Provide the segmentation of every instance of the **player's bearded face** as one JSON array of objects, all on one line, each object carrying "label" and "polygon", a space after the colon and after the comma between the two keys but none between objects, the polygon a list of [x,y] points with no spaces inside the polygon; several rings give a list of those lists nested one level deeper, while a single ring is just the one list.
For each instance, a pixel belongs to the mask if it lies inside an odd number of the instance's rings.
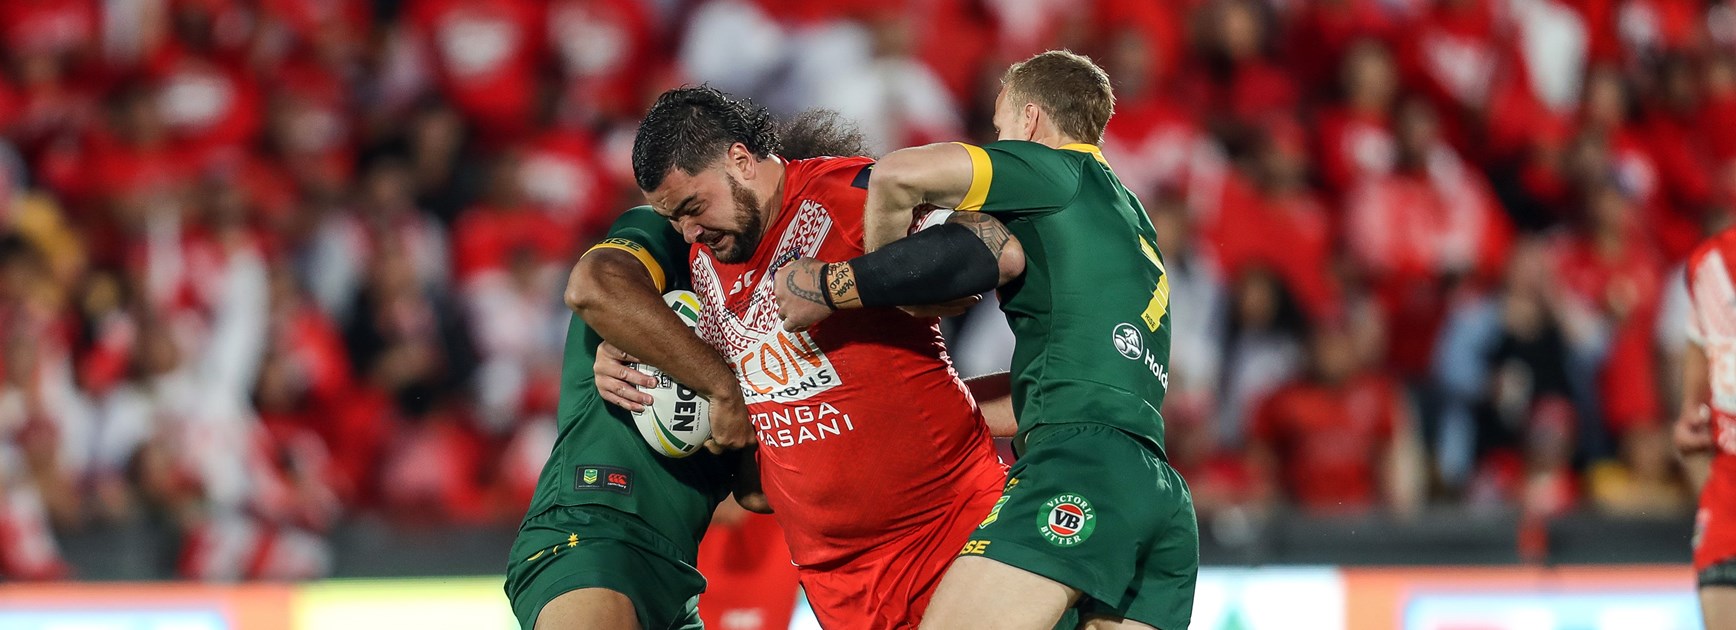
[{"label": "player's bearded face", "polygon": [[744,262],[754,253],[763,234],[763,222],[760,201],[753,191],[743,185],[732,176],[725,174],[730,188],[733,216],[731,222],[734,227],[718,229],[706,229],[699,238],[713,253],[719,261],[732,264]]},{"label": "player's bearded face", "polygon": [[764,219],[767,211],[758,195],[723,168],[712,168],[690,175],[673,168],[660,189],[646,192],[647,200],[657,207],[659,213],[668,218],[688,243],[703,245],[720,261],[728,263],[744,262],[753,255],[762,236]]}]

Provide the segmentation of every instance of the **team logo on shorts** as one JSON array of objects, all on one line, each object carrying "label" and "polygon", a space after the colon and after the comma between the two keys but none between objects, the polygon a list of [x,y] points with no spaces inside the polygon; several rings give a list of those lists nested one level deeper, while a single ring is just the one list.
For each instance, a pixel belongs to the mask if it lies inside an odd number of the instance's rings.
[{"label": "team logo on shorts", "polygon": [[997,521],[1002,508],[1008,500],[1009,496],[1007,493],[1017,486],[1020,481],[1016,478],[1010,478],[1005,485],[1001,496],[993,506],[990,512],[987,516],[979,525],[979,529],[987,526]]},{"label": "team logo on shorts", "polygon": [[985,527],[997,521],[1003,506],[1007,502],[1008,498],[1004,493],[997,501],[992,508],[990,512],[980,524],[979,528]]},{"label": "team logo on shorts", "polygon": [[1112,342],[1116,350],[1123,356],[1131,360],[1139,360],[1143,358],[1144,352],[1142,335],[1135,327],[1127,323],[1121,323],[1116,326],[1112,333]]},{"label": "team logo on shorts", "polygon": [[598,478],[598,470],[593,468],[588,468],[583,471],[583,476],[584,482],[588,484],[595,483]]},{"label": "team logo on shorts", "polygon": [[1040,532],[1046,540],[1052,544],[1063,547],[1071,547],[1083,542],[1094,532],[1095,522],[1095,512],[1089,501],[1079,495],[1071,493],[1063,493],[1052,498],[1044,503],[1038,514],[1037,524]]}]

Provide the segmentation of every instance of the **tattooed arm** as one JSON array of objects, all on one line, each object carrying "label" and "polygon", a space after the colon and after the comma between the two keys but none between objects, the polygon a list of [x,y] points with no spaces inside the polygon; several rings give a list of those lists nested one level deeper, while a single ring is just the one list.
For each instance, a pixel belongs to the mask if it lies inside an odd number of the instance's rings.
[{"label": "tattooed arm", "polygon": [[803,330],[840,308],[939,304],[978,295],[1012,280],[1023,273],[1025,261],[1022,247],[1001,222],[982,213],[960,212],[950,214],[942,224],[897,241],[877,251],[845,262],[827,264],[813,259],[797,260],[776,272],[779,307],[787,330]]}]

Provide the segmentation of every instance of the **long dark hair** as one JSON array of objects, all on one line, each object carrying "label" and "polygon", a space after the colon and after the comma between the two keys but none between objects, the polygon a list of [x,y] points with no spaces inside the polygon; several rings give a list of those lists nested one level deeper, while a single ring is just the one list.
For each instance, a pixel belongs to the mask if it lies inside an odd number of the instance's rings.
[{"label": "long dark hair", "polygon": [[796,114],[779,125],[778,132],[782,142],[782,156],[789,159],[805,159],[824,156],[868,156],[864,135],[856,124],[835,111],[823,109],[809,109]]}]

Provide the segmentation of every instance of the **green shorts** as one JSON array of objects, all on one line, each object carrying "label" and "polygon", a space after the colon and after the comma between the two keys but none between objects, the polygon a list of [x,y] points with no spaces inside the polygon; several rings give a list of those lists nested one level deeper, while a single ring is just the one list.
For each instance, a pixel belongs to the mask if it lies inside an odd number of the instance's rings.
[{"label": "green shorts", "polygon": [[633,604],[643,630],[701,629],[697,606],[698,595],[705,590],[705,581],[696,568],[680,560],[680,552],[635,518],[603,506],[556,507],[524,521],[511,548],[505,590],[522,629],[531,630],[541,609],[559,595],[581,588],[604,588],[624,594]]},{"label": "green shorts", "polygon": [[966,545],[960,556],[979,555],[1041,575],[1076,589],[1084,595],[1076,606],[1080,614],[1119,617],[1152,625],[1162,630],[1178,630],[1189,626],[1199,565],[1197,523],[1189,490],[1179,474],[1135,438],[1115,428],[1097,424],[1067,424],[1036,428],[1027,439],[1026,453],[1012,466],[1002,497]]}]

